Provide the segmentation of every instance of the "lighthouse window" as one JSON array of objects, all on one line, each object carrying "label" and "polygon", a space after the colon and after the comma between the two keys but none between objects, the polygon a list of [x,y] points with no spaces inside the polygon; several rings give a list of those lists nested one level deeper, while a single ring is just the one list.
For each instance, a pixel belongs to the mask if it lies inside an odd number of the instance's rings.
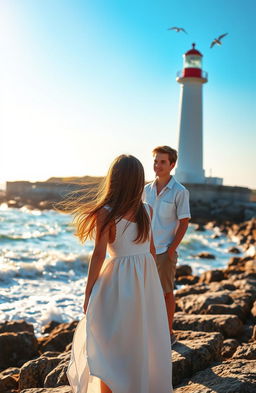
[{"label": "lighthouse window", "polygon": [[185,68],[201,68],[201,58],[199,56],[195,56],[191,55],[192,56],[186,56],[185,59]]}]

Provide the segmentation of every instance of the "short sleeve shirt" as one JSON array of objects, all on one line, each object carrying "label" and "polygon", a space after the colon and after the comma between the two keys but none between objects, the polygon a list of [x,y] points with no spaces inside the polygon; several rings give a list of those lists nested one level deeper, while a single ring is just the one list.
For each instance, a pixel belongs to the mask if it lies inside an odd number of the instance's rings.
[{"label": "short sleeve shirt", "polygon": [[185,218],[190,218],[189,195],[189,191],[172,176],[169,182],[161,191],[157,196],[156,180],[146,185],[144,189],[144,200],[153,208],[152,226],[153,236],[156,250],[156,254],[160,254],[166,252],[166,251],[174,239],[177,228],[179,224],[179,220]]}]

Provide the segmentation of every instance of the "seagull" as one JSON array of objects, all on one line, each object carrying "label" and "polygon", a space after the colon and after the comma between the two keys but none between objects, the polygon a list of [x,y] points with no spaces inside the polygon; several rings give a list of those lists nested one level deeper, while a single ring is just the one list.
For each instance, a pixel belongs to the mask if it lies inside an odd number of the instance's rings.
[{"label": "seagull", "polygon": [[219,45],[222,45],[221,39],[227,35],[229,33],[226,33],[219,36],[219,37],[214,39],[211,44],[210,47],[211,49],[215,44]]},{"label": "seagull", "polygon": [[187,34],[187,33],[184,28],[180,27],[171,27],[167,29],[170,30],[175,30],[177,32],[183,31],[183,32]]}]

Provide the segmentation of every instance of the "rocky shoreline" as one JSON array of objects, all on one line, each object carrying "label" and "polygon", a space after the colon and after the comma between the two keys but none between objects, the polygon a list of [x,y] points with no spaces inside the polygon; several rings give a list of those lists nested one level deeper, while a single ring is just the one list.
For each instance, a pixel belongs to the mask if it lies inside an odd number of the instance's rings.
[{"label": "rocky shoreline", "polygon": [[[217,218],[218,216],[218,224],[222,224],[228,221],[240,223],[256,216],[256,208],[255,191],[245,187],[219,186],[207,184],[185,184],[190,194],[190,205],[192,218],[192,222],[204,224]],[[89,200],[95,193],[102,179],[88,176],[83,178],[52,178],[44,182],[31,182],[25,181],[7,182],[6,191],[0,191],[0,203],[5,203],[11,208],[20,208],[45,210],[54,209],[56,204],[69,196],[73,198],[72,193],[79,190],[83,192],[85,200]]]},{"label": "rocky shoreline", "polygon": [[[224,224],[220,229],[229,236],[237,239],[238,243],[247,253],[233,256],[225,269],[207,271],[197,277],[192,275],[190,266],[180,266],[177,270],[176,283],[185,285],[176,291],[176,309],[174,328],[179,341],[172,350],[174,393],[251,393],[256,392],[256,258],[255,250],[256,240],[256,218],[241,224]],[[72,337],[78,321],[60,324],[53,321],[42,328],[42,336],[36,338],[33,326],[23,321],[0,322],[0,393],[72,393],[65,375],[70,357]],[[204,230],[204,226],[199,226],[197,230]],[[207,226],[215,226],[214,221]]]}]

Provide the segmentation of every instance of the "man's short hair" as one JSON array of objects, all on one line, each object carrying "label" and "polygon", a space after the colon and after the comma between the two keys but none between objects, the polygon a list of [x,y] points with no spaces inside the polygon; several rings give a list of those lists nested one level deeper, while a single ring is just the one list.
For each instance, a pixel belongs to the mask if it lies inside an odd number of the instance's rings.
[{"label": "man's short hair", "polygon": [[168,154],[169,159],[170,163],[170,164],[175,163],[176,163],[178,155],[176,150],[168,146],[159,146],[155,148],[154,148],[152,152],[153,154],[154,155],[158,153],[164,153]]}]

